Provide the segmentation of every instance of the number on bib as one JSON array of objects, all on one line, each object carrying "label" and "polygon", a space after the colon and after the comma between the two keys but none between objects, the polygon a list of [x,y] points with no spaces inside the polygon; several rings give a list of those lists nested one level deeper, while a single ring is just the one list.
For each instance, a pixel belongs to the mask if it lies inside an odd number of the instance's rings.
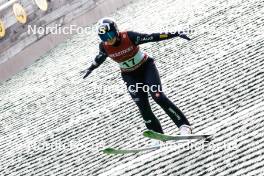
[{"label": "number on bib", "polygon": [[135,58],[133,58],[129,60],[122,63],[122,64],[128,68],[130,68],[134,66],[135,64]]}]

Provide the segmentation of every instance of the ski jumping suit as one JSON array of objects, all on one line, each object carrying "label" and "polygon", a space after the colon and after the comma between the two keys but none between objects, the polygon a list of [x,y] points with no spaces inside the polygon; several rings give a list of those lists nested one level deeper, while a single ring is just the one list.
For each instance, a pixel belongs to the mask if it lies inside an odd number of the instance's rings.
[{"label": "ski jumping suit", "polygon": [[147,86],[149,90],[151,96],[158,105],[162,108],[178,127],[184,124],[186,125],[190,125],[187,119],[180,109],[171,102],[162,91],[161,83],[159,74],[154,62],[153,58],[149,57],[146,53],[141,52],[138,45],[149,42],[154,42],[172,38],[178,36],[178,33],[170,33],[162,34],[158,33],[148,34],[144,34],[131,31],[125,32],[119,32],[119,38],[117,42],[113,45],[109,45],[105,42],[101,42],[99,46],[99,53],[96,57],[93,63],[89,69],[92,70],[96,68],[105,61],[108,56],[118,63],[121,69],[121,75],[127,86],[128,91],[130,95],[138,107],[148,129],[153,130],[160,133],[163,133],[163,131],[159,121],[152,112],[150,104],[148,98],[148,92],[144,91],[143,87]]}]

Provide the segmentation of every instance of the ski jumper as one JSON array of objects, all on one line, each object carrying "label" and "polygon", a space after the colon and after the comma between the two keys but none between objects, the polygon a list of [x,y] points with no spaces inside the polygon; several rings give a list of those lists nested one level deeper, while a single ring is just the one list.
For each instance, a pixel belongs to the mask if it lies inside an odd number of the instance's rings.
[{"label": "ski jumper", "polygon": [[[118,63],[120,67],[122,77],[126,84],[129,93],[135,103],[136,103],[148,129],[161,133],[163,133],[163,131],[159,121],[155,116],[151,109],[148,97],[148,93],[149,93],[154,100],[166,113],[173,121],[179,128],[182,125],[190,125],[187,119],[180,109],[169,100],[164,93],[163,93],[159,74],[154,62],[154,59],[150,57],[145,53],[140,50],[139,45],[144,43],[151,42],[159,41],[172,38],[178,36],[178,34],[169,33],[163,34],[158,33],[148,34],[144,34],[131,31],[125,32],[119,32],[119,38],[117,42],[113,45],[107,45],[107,43],[101,42],[99,46],[99,53],[96,57],[90,69],[94,69],[104,62],[107,57],[109,57]],[[148,88],[152,87],[154,89],[149,89],[149,92],[147,92],[142,87],[147,86]]]}]

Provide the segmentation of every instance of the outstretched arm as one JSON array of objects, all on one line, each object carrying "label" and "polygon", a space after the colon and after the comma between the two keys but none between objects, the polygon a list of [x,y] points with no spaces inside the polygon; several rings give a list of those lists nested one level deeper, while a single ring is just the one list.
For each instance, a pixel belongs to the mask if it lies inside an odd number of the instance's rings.
[{"label": "outstretched arm", "polygon": [[130,31],[128,31],[128,35],[131,40],[137,45],[144,44],[142,43],[155,42],[170,39],[178,36],[187,40],[192,40],[185,35],[186,34],[176,32],[174,33],[166,32],[168,33],[158,33],[146,34]]},{"label": "outstretched arm", "polygon": [[100,43],[99,48],[99,53],[95,58],[93,62],[89,68],[83,71],[84,73],[85,71],[85,75],[83,77],[84,80],[93,70],[97,68],[106,60],[107,56],[107,55],[104,49],[103,48],[102,43]]}]

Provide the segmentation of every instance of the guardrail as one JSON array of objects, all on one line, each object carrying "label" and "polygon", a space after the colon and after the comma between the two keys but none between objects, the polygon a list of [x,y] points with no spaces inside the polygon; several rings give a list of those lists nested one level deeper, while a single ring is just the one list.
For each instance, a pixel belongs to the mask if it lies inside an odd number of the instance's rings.
[{"label": "guardrail", "polygon": [[0,6],[0,12],[5,9],[9,7],[14,3],[18,1],[19,0],[11,0],[9,1],[4,4]]}]

